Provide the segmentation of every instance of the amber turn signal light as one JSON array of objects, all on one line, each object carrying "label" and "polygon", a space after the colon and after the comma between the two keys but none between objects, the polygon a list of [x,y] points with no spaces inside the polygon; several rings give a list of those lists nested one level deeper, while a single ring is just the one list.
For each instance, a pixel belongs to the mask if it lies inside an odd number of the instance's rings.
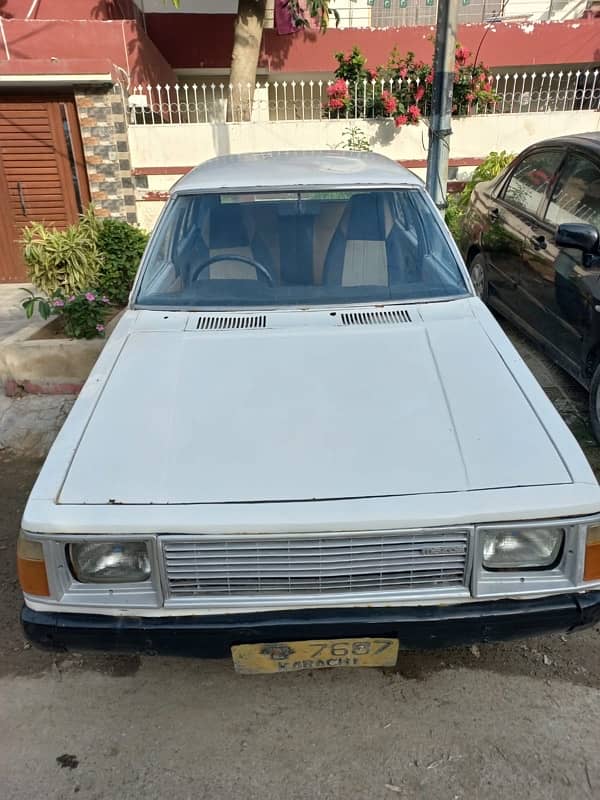
[{"label": "amber turn signal light", "polygon": [[584,575],[584,581],[600,580],[600,525],[597,525],[588,527],[587,536]]},{"label": "amber turn signal light", "polygon": [[28,540],[20,534],[17,545],[17,571],[20,584],[24,593],[34,595],[46,597],[50,595],[43,553],[43,548],[40,542]]}]

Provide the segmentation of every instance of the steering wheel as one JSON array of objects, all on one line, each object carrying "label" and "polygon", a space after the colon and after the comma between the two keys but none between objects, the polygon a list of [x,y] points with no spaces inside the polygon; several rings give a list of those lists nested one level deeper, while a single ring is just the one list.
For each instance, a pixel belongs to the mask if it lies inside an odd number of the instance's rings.
[{"label": "steering wheel", "polygon": [[190,280],[193,281],[197,280],[201,273],[207,269],[213,264],[220,261],[236,261],[250,265],[263,274],[267,280],[268,284],[272,287],[275,283],[272,275],[266,267],[253,259],[252,258],[236,254],[224,254],[217,254],[209,258],[199,265],[193,268],[190,272]]}]

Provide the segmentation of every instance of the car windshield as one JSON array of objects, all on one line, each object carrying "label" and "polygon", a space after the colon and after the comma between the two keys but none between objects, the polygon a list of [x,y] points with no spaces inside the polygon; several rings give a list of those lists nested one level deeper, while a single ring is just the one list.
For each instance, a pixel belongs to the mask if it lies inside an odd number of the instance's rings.
[{"label": "car windshield", "polygon": [[436,213],[420,189],[393,190],[184,194],[172,198],[152,238],[135,303],[140,306],[209,308],[358,303],[377,301],[400,301],[461,296],[468,293],[461,272]]}]

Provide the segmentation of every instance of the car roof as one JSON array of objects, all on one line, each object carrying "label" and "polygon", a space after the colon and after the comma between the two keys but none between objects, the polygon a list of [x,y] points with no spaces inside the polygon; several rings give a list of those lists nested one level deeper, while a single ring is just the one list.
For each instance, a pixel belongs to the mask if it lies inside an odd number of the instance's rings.
[{"label": "car roof", "polygon": [[583,133],[567,135],[541,141],[531,146],[531,148],[543,145],[573,145],[582,146],[588,148],[594,152],[600,154],[600,131],[593,131]]},{"label": "car roof", "polygon": [[307,151],[283,151],[222,156],[210,159],[198,166],[178,181],[172,189],[173,194],[221,190],[277,189],[294,188],[336,188],[370,186],[422,186],[421,180],[408,170],[389,158],[375,153],[322,150]]}]

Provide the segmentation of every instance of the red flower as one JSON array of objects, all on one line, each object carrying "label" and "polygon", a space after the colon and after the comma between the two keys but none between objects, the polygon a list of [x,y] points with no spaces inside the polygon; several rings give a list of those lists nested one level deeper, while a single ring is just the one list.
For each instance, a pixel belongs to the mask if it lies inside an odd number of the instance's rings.
[{"label": "red flower", "polygon": [[376,70],[371,68],[367,70],[369,77],[372,80],[376,80],[377,78],[377,74]]},{"label": "red flower", "polygon": [[399,127],[408,123],[408,117],[405,115],[398,115],[395,119],[395,127]]},{"label": "red flower", "polygon": [[488,81],[484,86],[484,91],[489,92],[493,91],[492,90],[492,85],[491,81]]},{"label": "red flower", "polygon": [[430,72],[426,77],[426,83],[431,84],[433,83],[434,76],[432,72]]},{"label": "red flower", "polygon": [[329,97],[336,95],[340,95],[345,98],[348,94],[348,88],[345,81],[340,78],[331,85],[327,87],[327,93]]},{"label": "red flower", "polygon": [[415,101],[418,102],[422,99],[425,93],[425,89],[424,86],[420,85],[417,90],[415,96]]},{"label": "red flower", "polygon": [[457,63],[463,66],[471,55],[471,51],[462,47],[457,48],[455,58]]},{"label": "red flower", "polygon": [[330,109],[340,109],[344,107],[344,103],[342,99],[338,98],[330,98],[329,103],[329,105],[328,103]]},{"label": "red flower", "polygon": [[393,114],[397,109],[397,102],[395,98],[391,95],[389,91],[385,90],[381,94],[381,98],[383,103],[384,111],[389,115]]},{"label": "red flower", "polygon": [[399,75],[400,79],[404,79],[407,77],[408,71],[406,68],[402,68],[401,70],[400,68]]},{"label": "red flower", "polygon": [[415,105],[410,105],[407,110],[411,122],[417,122],[421,115],[420,109]]},{"label": "red flower", "polygon": [[466,95],[466,99],[469,103],[475,100],[475,96],[473,93],[469,93]]}]

